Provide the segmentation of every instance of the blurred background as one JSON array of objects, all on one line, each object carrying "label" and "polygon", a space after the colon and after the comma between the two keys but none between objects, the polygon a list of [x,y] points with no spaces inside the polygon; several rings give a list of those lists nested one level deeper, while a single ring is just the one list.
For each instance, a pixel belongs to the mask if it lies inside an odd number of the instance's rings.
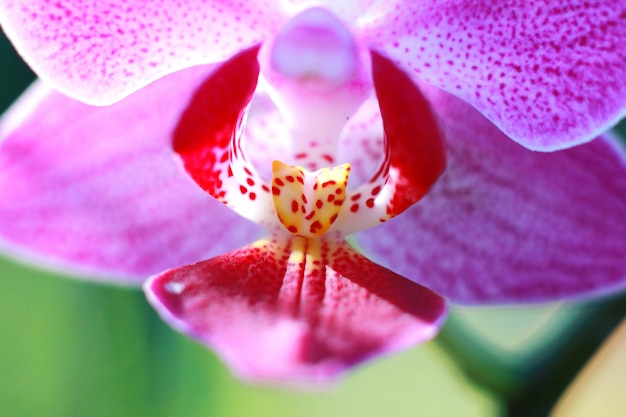
[{"label": "blurred background", "polygon": [[[138,417],[183,416],[187,417],[284,416],[454,416],[471,417],[548,415],[561,397],[555,416],[626,416],[626,329],[614,332],[626,313],[626,295],[591,302],[514,307],[464,308],[453,306],[448,322],[437,340],[397,355],[380,359],[361,367],[334,386],[314,392],[246,385],[232,378],[216,357],[205,348],[173,331],[160,320],[146,302],[142,291],[79,281],[31,268],[0,256],[0,417]],[[0,111],[4,110],[34,78],[2,34],[0,38]],[[603,343],[613,333],[609,343]],[[567,390],[573,380],[577,383]]]}]

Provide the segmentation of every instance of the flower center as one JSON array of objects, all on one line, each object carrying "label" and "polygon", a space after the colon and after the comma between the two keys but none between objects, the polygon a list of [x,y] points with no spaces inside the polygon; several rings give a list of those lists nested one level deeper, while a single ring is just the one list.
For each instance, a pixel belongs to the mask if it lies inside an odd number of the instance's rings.
[{"label": "flower center", "polygon": [[271,186],[273,201],[278,218],[284,227],[290,232],[295,235],[309,238],[318,237],[326,233],[337,219],[341,208],[346,198],[346,189],[350,168],[348,163],[311,172],[299,166],[291,166],[275,160],[272,165],[272,182]]}]

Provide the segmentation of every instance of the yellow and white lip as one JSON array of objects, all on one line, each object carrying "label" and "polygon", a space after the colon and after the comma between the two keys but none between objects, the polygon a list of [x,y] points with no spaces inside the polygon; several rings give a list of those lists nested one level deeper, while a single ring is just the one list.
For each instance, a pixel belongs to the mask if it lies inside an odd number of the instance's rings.
[{"label": "yellow and white lip", "polygon": [[276,213],[283,226],[291,233],[295,235],[310,238],[318,237],[324,235],[335,222],[346,198],[346,190],[350,168],[348,163],[311,172],[302,167],[288,165],[279,161],[274,161],[272,167],[273,174],[271,188]]}]

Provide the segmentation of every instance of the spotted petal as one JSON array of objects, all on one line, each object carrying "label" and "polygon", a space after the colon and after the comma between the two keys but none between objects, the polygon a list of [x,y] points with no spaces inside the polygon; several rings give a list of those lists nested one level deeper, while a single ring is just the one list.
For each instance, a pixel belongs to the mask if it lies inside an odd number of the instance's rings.
[{"label": "spotted petal", "polygon": [[[346,235],[381,223],[401,213],[424,196],[444,170],[446,161],[443,141],[429,104],[420,91],[402,71],[386,58],[373,51],[372,56],[372,71],[376,94],[379,104],[384,134],[384,158],[380,165],[367,182],[348,194],[338,221],[342,223],[338,228]],[[367,151],[362,148],[356,148],[355,154]],[[363,157],[356,160],[363,163]]]},{"label": "spotted petal", "polygon": [[346,369],[378,354],[398,350],[431,338],[439,326],[445,312],[443,300],[433,292],[409,281],[367,260],[344,243],[330,243],[312,239],[295,238],[288,242],[277,238],[263,240],[225,255],[193,265],[175,269],[153,277],[144,287],[149,299],[165,320],[181,331],[190,334],[215,349],[239,376],[249,379],[301,382],[321,382],[335,377]]},{"label": "spotted petal", "polygon": [[242,136],[244,124],[244,113],[256,89],[259,70],[259,65],[257,61],[258,47],[253,47],[242,52],[219,66],[199,87],[182,113],[173,133],[173,146],[187,172],[208,193],[244,217],[267,226],[276,222],[269,186],[257,172],[255,167],[247,156]]},{"label": "spotted petal", "polygon": [[444,89],[469,102],[513,139],[533,150],[553,150],[565,148],[590,140],[626,114],[626,43],[626,0],[568,0],[530,1],[520,0],[438,1],[430,0],[411,3],[410,11],[404,1],[389,0],[377,3],[377,13],[371,12],[371,18],[363,23],[360,34],[374,47],[385,53],[415,78]]},{"label": "spotted petal", "polygon": [[258,232],[257,227],[240,218],[197,188],[176,166],[171,149],[171,132],[189,97],[210,71],[210,67],[197,67],[165,78],[112,106],[99,108],[88,106],[49,90],[38,84],[25,95],[2,120],[0,151],[0,239],[3,249],[40,265],[60,267],[78,275],[91,275],[97,278],[141,282],[149,275],[171,267],[196,261],[237,247],[255,238]]},{"label": "spotted petal", "polygon": [[467,105],[452,97],[431,95],[439,112],[450,149],[447,171],[422,201],[392,221],[359,235],[358,240],[373,259],[457,302],[474,303],[530,302],[604,293],[626,288],[626,163],[623,150],[614,141],[605,137],[575,148],[549,154],[532,152],[510,141],[494,126]]},{"label": "spotted petal", "polygon": [[53,1],[48,0],[1,0],[0,5],[0,24],[19,52],[33,69],[44,79],[64,93],[91,104],[108,104],[117,101],[163,75],[195,65],[221,61],[241,50],[270,37],[281,25],[284,18],[280,2],[256,0],[252,1],[221,1],[189,0],[182,2],[161,1],[91,0]]}]

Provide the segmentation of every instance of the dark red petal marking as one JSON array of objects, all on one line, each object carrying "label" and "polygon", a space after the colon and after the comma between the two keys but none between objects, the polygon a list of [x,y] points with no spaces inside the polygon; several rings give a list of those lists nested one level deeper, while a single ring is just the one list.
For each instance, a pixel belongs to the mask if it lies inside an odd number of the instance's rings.
[{"label": "dark red petal marking", "polygon": [[[198,88],[189,105],[180,117],[180,121],[173,132],[173,149],[181,156],[186,170],[197,183],[214,197],[218,198],[219,189],[218,182],[222,170],[214,169],[218,164],[227,155],[232,138],[236,135],[239,121],[256,88],[259,71],[257,57],[259,45],[242,52],[223,64]],[[237,152],[238,147],[233,147],[233,151]]]},{"label": "dark red petal marking", "polygon": [[372,50],[372,70],[374,85],[380,108],[385,134],[385,145],[388,150],[389,167],[382,165],[383,175],[387,169],[397,170],[398,178],[389,177],[387,184],[395,186],[394,196],[391,202],[390,215],[394,216],[400,213],[419,200],[430,188],[444,171],[445,165],[445,149],[442,137],[429,105],[417,87],[405,73],[399,69],[388,59]]},{"label": "dark red petal marking", "polygon": [[329,242],[318,239],[294,238],[288,241],[264,240],[213,259],[166,272],[148,281],[145,288],[151,302],[164,318],[176,328],[192,335],[216,349],[239,375],[252,379],[296,380],[305,381],[331,379],[348,368],[376,355],[404,348],[428,339],[435,334],[445,312],[444,300],[433,292],[367,260],[344,242]]}]

